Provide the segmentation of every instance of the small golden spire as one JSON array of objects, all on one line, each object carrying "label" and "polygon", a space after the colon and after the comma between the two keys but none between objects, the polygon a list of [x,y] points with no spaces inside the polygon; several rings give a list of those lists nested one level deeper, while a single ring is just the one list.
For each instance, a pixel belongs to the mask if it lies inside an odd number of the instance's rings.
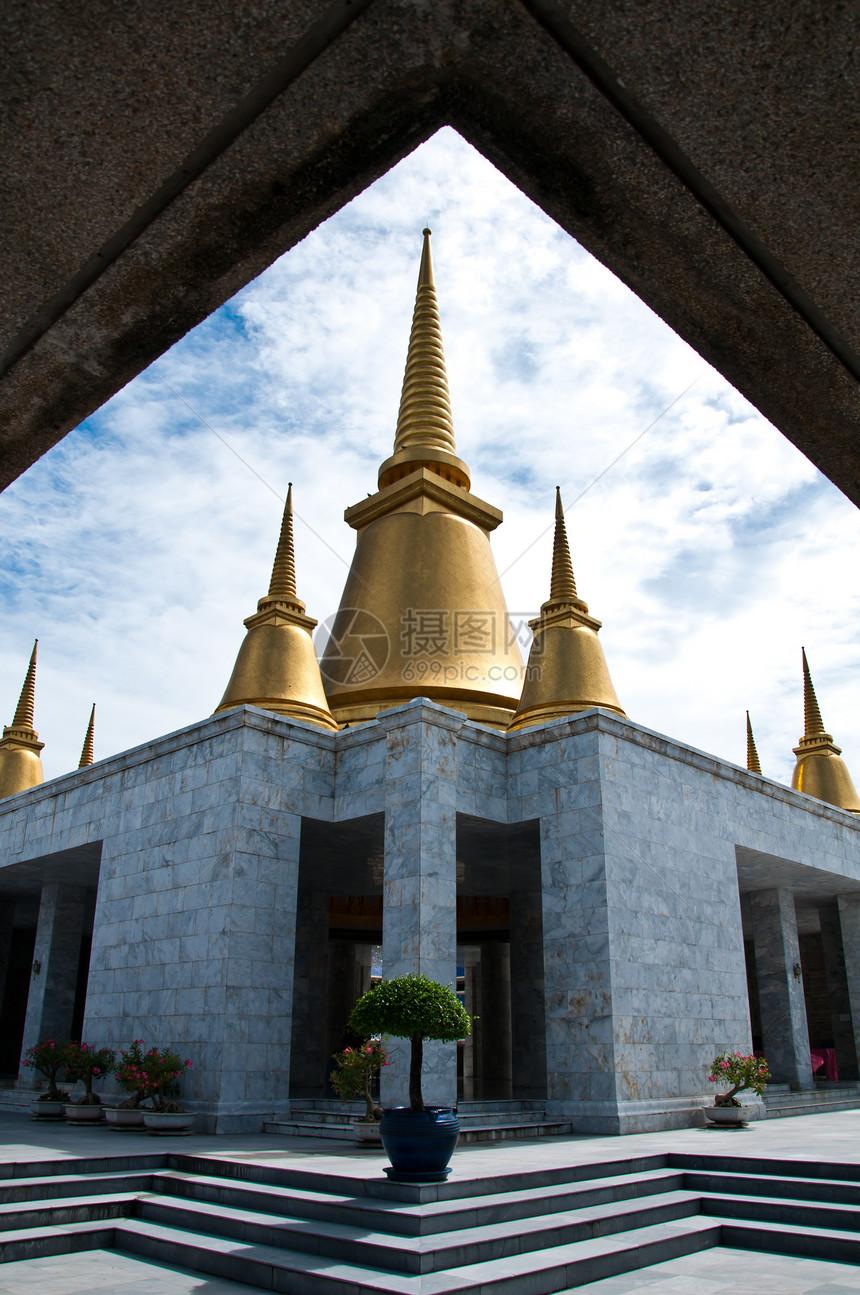
[{"label": "small golden spire", "polygon": [[269,587],[269,597],[297,602],[293,533],[292,483],[289,483],[282,524]]},{"label": "small golden spire", "polygon": [[83,768],[94,764],[94,725],[95,703],[93,703],[78,768]]},{"label": "small golden spire", "polygon": [[395,438],[393,455],[381,465],[379,476],[379,488],[389,485],[421,467],[429,468],[453,483],[468,489],[470,484],[467,466],[457,458],[440,320],[433,271],[429,228],[425,228],[414,310]]},{"label": "small golden spire", "polygon": [[847,767],[841,757],[841,749],[834,744],[833,737],[825,731],[804,648],[802,658],[804,689],[804,734],[794,752],[797,758],[791,781],[792,788],[853,813],[860,813],[860,800]]},{"label": "small golden spire", "polygon": [[11,796],[43,782],[43,774],[40,753],[45,744],[38,741],[38,735],[34,728],[35,676],[38,639],[35,640],[25,679],[12,724],[4,727],[0,747],[0,798]]},{"label": "small golden spire", "polygon": [[35,639],[24,683],[21,691],[11,728],[34,730],[35,679],[38,639]]},{"label": "small golden spire", "polygon": [[577,594],[566,534],[560,489],[556,488],[555,527],[550,599],[542,605],[539,617],[529,623],[534,633],[522,694],[515,714],[509,725],[511,731],[599,707],[623,716],[597,635],[602,623],[588,615],[588,607]]},{"label": "small golden spire", "polygon": [[293,540],[292,483],[288,490],[268,594],[258,601],[256,614],[244,620],[247,632],[239,651],[227,689],[215,713],[241,705],[251,705],[331,730],[339,727],[331,714],[325,695],[311,635],[318,621],[305,615],[305,604],[297,597]]},{"label": "small golden spire", "polygon": [[747,742],[747,770],[760,775],[762,772],[751,724],[749,711],[747,709],[746,716]]},{"label": "small golden spire", "polygon": [[550,596],[549,604],[564,603],[572,603],[587,611],[587,607],[578,597],[567,538],[560,487],[556,487],[555,525]]},{"label": "small golden spire", "polygon": [[804,648],[802,646],[802,662],[804,689],[804,736],[802,740],[807,740],[826,734],[813,685]]}]

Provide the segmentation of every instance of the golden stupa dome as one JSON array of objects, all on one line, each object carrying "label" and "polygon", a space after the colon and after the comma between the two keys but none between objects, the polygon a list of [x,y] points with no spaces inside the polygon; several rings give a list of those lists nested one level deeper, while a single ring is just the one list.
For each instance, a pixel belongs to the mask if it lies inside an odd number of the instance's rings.
[{"label": "golden stupa dome", "polygon": [[853,813],[860,813],[860,800],[847,767],[841,757],[841,749],[834,745],[833,737],[825,732],[804,649],[802,649],[802,660],[804,687],[804,734],[794,751],[797,761],[791,780],[792,788]]},{"label": "golden stupa dome", "polygon": [[456,453],[429,239],[426,229],[393,455],[381,465],[377,492],[345,512],[345,519],[357,532],[356,551],[320,667],[332,715],[342,724],[365,721],[412,698],[424,696],[485,723],[505,728],[516,706],[522,683],[522,660],[509,619],[488,537],[503,519],[500,511],[471,494],[468,469]]},{"label": "golden stupa dome", "polygon": [[244,621],[248,631],[240,648],[230,681],[215,714],[243,704],[251,705],[331,730],[338,728],[326,701],[311,634],[317,622],[305,614],[305,604],[297,598],[293,536],[292,487],[290,483],[268,594],[258,602],[257,613]]},{"label": "golden stupa dome", "polygon": [[34,726],[35,677],[38,639],[36,640],[32,652],[23,686],[12,724],[4,727],[0,747],[0,798],[4,798],[41,784],[44,779],[40,753],[44,746],[38,739]]},{"label": "golden stupa dome", "polygon": [[529,624],[534,634],[521,698],[509,728],[515,730],[567,716],[598,707],[623,715],[597,635],[601,623],[588,615],[588,608],[577,592],[566,533],[561,495],[557,487],[550,599],[542,605],[540,615]]}]

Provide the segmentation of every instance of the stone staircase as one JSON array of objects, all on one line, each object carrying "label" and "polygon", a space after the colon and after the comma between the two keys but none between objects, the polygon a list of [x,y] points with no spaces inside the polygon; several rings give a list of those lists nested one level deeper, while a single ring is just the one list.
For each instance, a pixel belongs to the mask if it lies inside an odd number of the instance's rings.
[{"label": "stone staircase", "polygon": [[115,1250],[268,1289],[306,1295],[458,1295],[548,1295],[720,1244],[860,1264],[860,1168],[689,1153],[626,1157],[595,1164],[497,1174],[492,1179],[456,1180],[433,1186],[399,1185],[382,1178],[353,1178],[305,1169],[170,1152],[77,1159],[72,1174],[68,1160],[3,1166],[0,1182],[0,1261],[7,1262],[98,1248]]},{"label": "stone staircase", "polygon": [[860,1108],[860,1083],[848,1081],[816,1081],[814,1088],[793,1090],[786,1084],[769,1084],[762,1095],[767,1119],[782,1118]]},{"label": "stone staircase", "polygon": [[[548,1119],[541,1103],[537,1101],[498,1101],[461,1102],[457,1108],[461,1129],[459,1144],[565,1135],[572,1133],[571,1122]],[[365,1113],[363,1103],[342,1103],[325,1099],[307,1099],[293,1102],[289,1119],[269,1121],[264,1124],[264,1132],[282,1135],[345,1140],[353,1141],[352,1124]]]}]

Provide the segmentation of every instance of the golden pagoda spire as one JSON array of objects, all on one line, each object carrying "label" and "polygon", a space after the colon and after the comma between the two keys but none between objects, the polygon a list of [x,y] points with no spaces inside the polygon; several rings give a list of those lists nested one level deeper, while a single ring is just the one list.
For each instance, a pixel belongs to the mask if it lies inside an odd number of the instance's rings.
[{"label": "golden pagoda spire", "polygon": [[216,710],[216,714],[240,705],[251,705],[331,730],[338,728],[327,704],[311,635],[318,621],[305,615],[305,605],[296,595],[293,525],[292,486],[290,482],[288,490],[268,594],[258,602],[256,614],[246,619],[247,634],[241,646],[225,694]]},{"label": "golden pagoda spire", "polygon": [[379,471],[379,488],[384,487],[406,476],[420,466],[425,466],[467,490],[470,484],[468,469],[463,461],[456,457],[452,414],[449,395],[440,318],[436,293],[430,244],[431,229],[425,228],[413,318],[392,457],[384,462]]},{"label": "golden pagoda spire", "polygon": [[0,747],[0,798],[4,798],[43,783],[43,772],[40,753],[45,744],[38,741],[38,735],[34,728],[35,676],[38,639],[33,648],[24,682],[12,724],[4,727]]},{"label": "golden pagoda spire", "polygon": [[797,759],[791,782],[792,788],[853,813],[860,813],[860,801],[849,772],[841,756],[841,749],[834,744],[832,736],[825,731],[804,648],[802,658],[804,689],[804,734],[794,752]]},{"label": "golden pagoda spire", "polygon": [[79,768],[83,768],[94,764],[94,725],[95,703],[93,703],[85,738],[79,762]]},{"label": "golden pagoda spire", "polygon": [[346,511],[345,520],[357,533],[356,548],[340,604],[320,665],[331,711],[340,724],[360,723],[420,695],[464,713],[471,719],[506,729],[522,689],[522,660],[509,619],[488,537],[503,519],[500,511],[470,493],[469,470],[456,454],[428,230],[425,230],[414,313],[393,453],[380,467],[377,492]]},{"label": "golden pagoda spire", "polygon": [[747,709],[746,716],[747,744],[747,770],[760,775],[762,772],[751,724],[749,711]]},{"label": "golden pagoda spire", "polygon": [[597,637],[601,623],[588,615],[588,606],[578,595],[569,551],[560,490],[557,486],[550,599],[542,605],[540,615],[529,624],[534,634],[522,695],[515,714],[509,725],[511,731],[599,707],[624,716],[611,681],[602,648]]}]

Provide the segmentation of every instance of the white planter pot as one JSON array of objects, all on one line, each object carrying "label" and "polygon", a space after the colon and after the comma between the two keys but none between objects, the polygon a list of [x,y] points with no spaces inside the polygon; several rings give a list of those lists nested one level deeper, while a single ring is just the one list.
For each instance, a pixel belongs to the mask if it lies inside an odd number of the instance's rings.
[{"label": "white planter pot", "polygon": [[382,1147],[379,1122],[369,1122],[355,1121],[352,1126],[354,1141],[361,1146]]},{"label": "white planter pot", "polygon": [[725,1106],[704,1107],[704,1114],[711,1124],[727,1128],[742,1128],[746,1126],[750,1113],[743,1107]]},{"label": "white planter pot", "polygon": [[65,1105],[64,1110],[66,1122],[76,1124],[94,1124],[102,1122],[104,1115],[103,1107],[99,1105],[72,1103]]},{"label": "white planter pot", "polygon": [[32,1103],[30,1109],[32,1119],[52,1119],[56,1120],[63,1119],[66,1105],[65,1101],[43,1101],[37,1100]]},{"label": "white planter pot", "polygon": [[144,1111],[144,1121],[147,1131],[153,1134],[170,1135],[180,1135],[189,1133],[193,1130],[194,1118],[193,1113],[185,1112],[174,1112]]},{"label": "white planter pot", "polygon": [[105,1117],[108,1127],[127,1130],[144,1128],[144,1111],[137,1108],[118,1108],[104,1107]]}]

